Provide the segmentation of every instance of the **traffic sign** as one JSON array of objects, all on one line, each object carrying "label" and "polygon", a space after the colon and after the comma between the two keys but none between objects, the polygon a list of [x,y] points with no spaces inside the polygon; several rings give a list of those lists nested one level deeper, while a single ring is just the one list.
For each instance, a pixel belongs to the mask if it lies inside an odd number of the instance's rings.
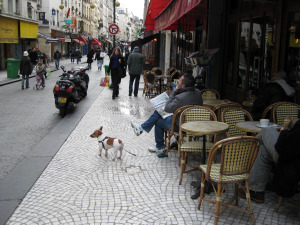
[{"label": "traffic sign", "polygon": [[68,27],[68,25],[63,25],[62,28],[67,29]]},{"label": "traffic sign", "polygon": [[118,25],[114,24],[111,24],[109,27],[109,31],[112,35],[116,35],[118,33],[119,29]]},{"label": "traffic sign", "polygon": [[71,24],[73,21],[69,19],[66,19],[65,22],[67,24]]}]

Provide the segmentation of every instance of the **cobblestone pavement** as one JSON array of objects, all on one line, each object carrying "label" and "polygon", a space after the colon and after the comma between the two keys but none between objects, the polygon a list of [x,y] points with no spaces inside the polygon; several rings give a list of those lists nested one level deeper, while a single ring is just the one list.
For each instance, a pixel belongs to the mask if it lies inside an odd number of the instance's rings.
[{"label": "cobblestone pavement", "polygon": [[[182,185],[178,185],[179,179],[179,169],[176,154],[171,152],[169,157],[160,159],[154,154],[147,151],[148,147],[154,145],[154,132],[144,133],[138,137],[134,135],[130,123],[133,118],[138,122],[143,122],[153,111],[148,99],[144,99],[140,92],[137,98],[128,96],[128,75],[122,82],[119,97],[114,100],[111,99],[112,93],[110,89],[105,88],[76,127],[48,166],[6,224],[12,225],[25,224],[213,224],[214,218],[215,206],[204,202],[200,211],[197,208],[198,200],[193,200],[189,197],[193,191],[190,185],[191,181],[199,179],[199,173],[195,172],[184,176]],[[277,199],[277,195],[267,192],[265,204],[257,204],[253,202],[254,213],[257,224],[300,224],[300,213],[290,208],[282,207],[278,213],[274,212]],[[98,144],[96,139],[90,138],[90,134],[102,125],[105,135],[120,138],[125,144],[125,149],[137,156],[133,156],[124,150],[122,159],[112,163],[112,151],[107,158],[98,156]],[[248,214],[231,209],[227,209],[219,218],[219,224],[250,224],[250,218]],[[232,194],[233,188],[229,186],[224,195]],[[246,200],[240,199],[240,205],[247,207]],[[212,192],[209,197],[214,198]]]}]

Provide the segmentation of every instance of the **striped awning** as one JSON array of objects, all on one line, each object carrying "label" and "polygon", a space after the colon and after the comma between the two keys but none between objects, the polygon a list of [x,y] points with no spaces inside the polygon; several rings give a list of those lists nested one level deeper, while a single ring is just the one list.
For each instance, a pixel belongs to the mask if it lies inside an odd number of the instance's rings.
[{"label": "striped awning", "polygon": [[60,40],[53,38],[52,38],[39,32],[38,33],[38,37],[41,38],[46,39],[46,42],[47,44],[52,43],[56,43]]}]

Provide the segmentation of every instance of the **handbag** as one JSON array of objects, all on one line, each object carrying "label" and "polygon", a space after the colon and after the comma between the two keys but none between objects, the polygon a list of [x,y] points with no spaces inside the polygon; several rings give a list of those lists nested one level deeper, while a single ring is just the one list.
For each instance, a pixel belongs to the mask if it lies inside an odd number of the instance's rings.
[{"label": "handbag", "polygon": [[118,66],[118,71],[120,78],[125,78],[126,77],[126,73],[121,65]]},{"label": "handbag", "polygon": [[46,77],[50,77],[51,75],[51,71],[47,71],[46,76]]}]

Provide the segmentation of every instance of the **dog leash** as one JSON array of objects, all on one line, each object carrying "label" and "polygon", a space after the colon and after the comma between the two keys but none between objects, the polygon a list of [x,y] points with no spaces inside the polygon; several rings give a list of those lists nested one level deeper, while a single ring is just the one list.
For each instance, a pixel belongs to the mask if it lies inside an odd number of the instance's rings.
[{"label": "dog leash", "polygon": [[135,154],[130,152],[125,149],[124,150],[134,156],[138,156]]}]

